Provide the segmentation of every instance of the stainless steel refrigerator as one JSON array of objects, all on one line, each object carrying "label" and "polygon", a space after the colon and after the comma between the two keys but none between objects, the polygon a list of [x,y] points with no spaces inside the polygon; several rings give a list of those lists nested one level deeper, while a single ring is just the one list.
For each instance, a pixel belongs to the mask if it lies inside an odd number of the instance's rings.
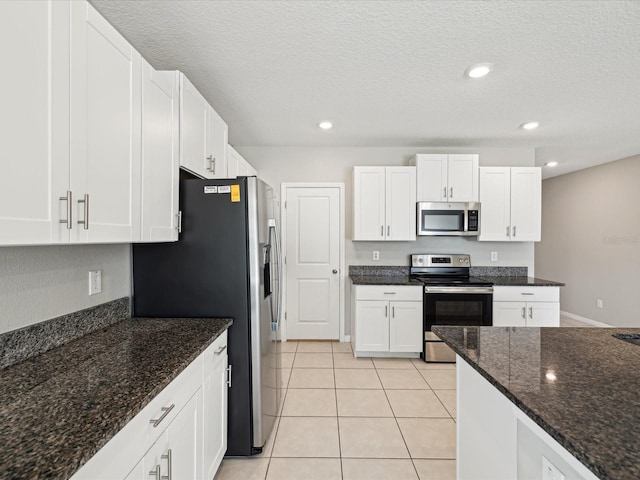
[{"label": "stainless steel refrigerator", "polygon": [[274,425],[281,401],[280,353],[279,349],[280,277],[281,265],[277,230],[274,218],[273,192],[270,186],[255,177],[242,177],[231,180],[208,180],[180,178],[180,208],[182,212],[182,229],[178,242],[159,244],[133,244],[133,313],[139,317],[232,317],[233,323],[229,330],[228,343],[229,364],[232,368],[232,380],[228,400],[228,456],[245,456],[259,453]]}]

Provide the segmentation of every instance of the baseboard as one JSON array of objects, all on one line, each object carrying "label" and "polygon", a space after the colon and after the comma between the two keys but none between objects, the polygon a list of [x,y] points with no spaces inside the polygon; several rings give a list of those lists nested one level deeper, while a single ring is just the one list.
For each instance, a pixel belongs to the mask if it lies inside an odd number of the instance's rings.
[{"label": "baseboard", "polygon": [[600,322],[584,317],[564,311],[560,311],[560,315],[586,323],[598,327],[607,328],[611,328],[615,326],[601,322]]}]

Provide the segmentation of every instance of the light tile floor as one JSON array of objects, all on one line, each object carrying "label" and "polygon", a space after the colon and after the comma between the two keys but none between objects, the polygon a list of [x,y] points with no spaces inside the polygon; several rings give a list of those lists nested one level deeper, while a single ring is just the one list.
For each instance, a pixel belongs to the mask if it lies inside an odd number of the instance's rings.
[{"label": "light tile floor", "polygon": [[334,342],[299,341],[283,343],[283,377],[286,384],[282,414],[261,455],[249,458],[225,459],[214,480],[455,480],[455,364],[427,364],[418,359],[357,359],[352,356],[350,344]]}]

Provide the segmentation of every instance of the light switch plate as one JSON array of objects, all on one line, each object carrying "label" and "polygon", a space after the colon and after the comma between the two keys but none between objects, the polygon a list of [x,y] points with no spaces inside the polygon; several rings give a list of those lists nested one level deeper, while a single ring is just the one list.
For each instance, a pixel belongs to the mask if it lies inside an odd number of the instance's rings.
[{"label": "light switch plate", "polygon": [[101,270],[96,270],[92,271],[89,271],[89,296],[101,293],[102,289],[101,276]]}]

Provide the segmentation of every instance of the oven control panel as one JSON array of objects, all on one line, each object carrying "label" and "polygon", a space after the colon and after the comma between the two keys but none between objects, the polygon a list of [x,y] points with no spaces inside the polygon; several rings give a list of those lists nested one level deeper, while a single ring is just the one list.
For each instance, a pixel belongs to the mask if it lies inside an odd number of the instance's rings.
[{"label": "oven control panel", "polygon": [[449,255],[439,254],[411,254],[411,267],[470,267],[470,256],[466,254],[453,254]]}]

